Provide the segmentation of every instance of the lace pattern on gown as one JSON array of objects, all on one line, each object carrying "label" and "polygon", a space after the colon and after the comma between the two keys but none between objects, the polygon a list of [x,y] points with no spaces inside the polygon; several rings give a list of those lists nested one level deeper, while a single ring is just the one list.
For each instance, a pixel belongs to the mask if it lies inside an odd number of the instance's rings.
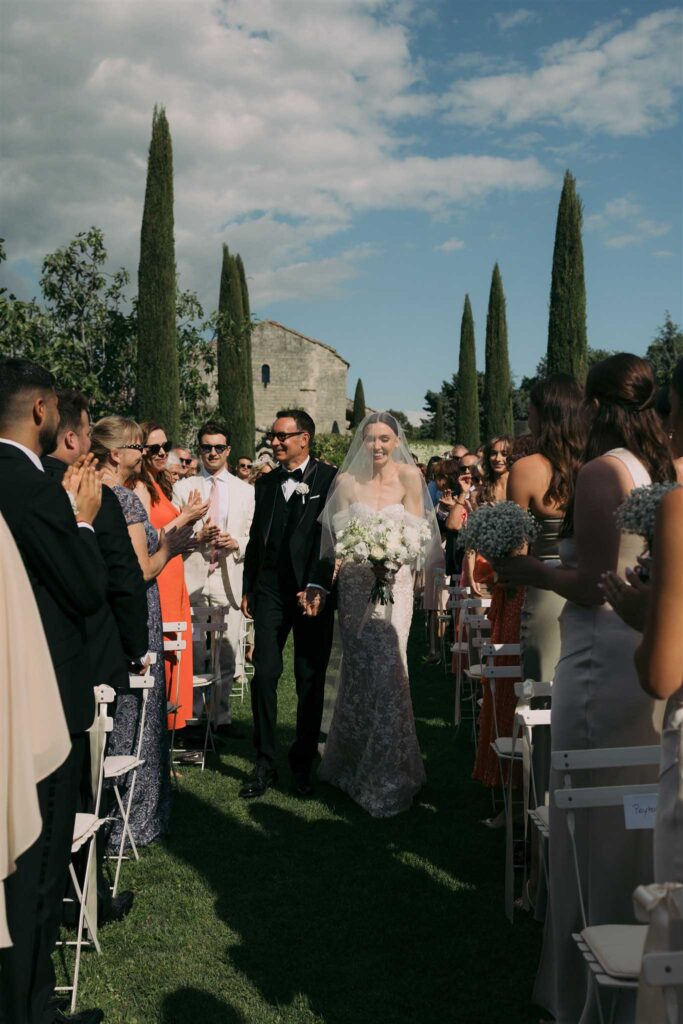
[{"label": "lace pattern on gown", "polygon": [[[366,613],[374,576],[369,566],[346,563],[340,569],[338,611],[343,653],[338,697],[318,777],[339,787],[374,817],[390,816],[407,809],[426,778],[415,730],[407,662],[407,645],[413,610],[413,586],[411,569],[405,565],[397,572],[393,588],[394,604],[387,607],[376,605],[359,635],[359,629]],[[382,514],[401,521],[407,514],[402,504],[382,508]],[[354,515],[375,515],[376,511],[356,502],[352,507]]]}]

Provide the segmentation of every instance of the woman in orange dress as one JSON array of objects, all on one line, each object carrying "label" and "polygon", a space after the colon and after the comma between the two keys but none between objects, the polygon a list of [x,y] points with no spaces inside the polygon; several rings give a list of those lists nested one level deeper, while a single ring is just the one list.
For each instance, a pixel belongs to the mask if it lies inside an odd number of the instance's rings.
[{"label": "woman in orange dress", "polygon": [[[167,698],[170,703],[178,706],[177,711],[168,714],[168,728],[182,729],[193,714],[193,672],[191,620],[191,607],[185,579],[183,558],[170,560],[157,579],[163,622],[187,622],[187,632],[183,635],[187,645],[180,659],[180,672],[176,652],[165,652],[164,659]],[[155,529],[160,530],[195,522],[206,514],[209,502],[203,504],[198,491],[193,494],[181,513],[172,501],[172,484],[165,467],[172,444],[167,438],[165,431],[159,424],[148,422],[142,424],[143,439],[146,449],[136,491],[147,509],[150,520]]]}]

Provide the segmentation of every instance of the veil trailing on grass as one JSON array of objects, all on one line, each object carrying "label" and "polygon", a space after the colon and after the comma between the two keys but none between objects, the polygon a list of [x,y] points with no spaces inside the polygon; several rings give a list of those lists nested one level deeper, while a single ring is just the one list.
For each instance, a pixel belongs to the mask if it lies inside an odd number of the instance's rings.
[{"label": "veil trailing on grass", "polygon": [[[420,526],[426,538],[422,546],[422,554],[412,568],[424,572],[426,592],[430,594],[435,573],[444,567],[440,533],[432,500],[421,472],[415,464],[402,428],[393,415],[384,412],[367,414],[357,429],[346,457],[331,487],[325,507],[320,518],[322,527],[321,558],[331,562],[335,562],[337,538],[340,532],[354,516],[354,504],[369,507],[362,497],[377,471],[373,451],[376,443],[368,437],[368,427],[378,424],[384,436],[378,444],[384,446],[391,461],[396,467],[405,492],[401,501],[406,511],[406,523]],[[382,508],[373,510],[379,514]]]}]

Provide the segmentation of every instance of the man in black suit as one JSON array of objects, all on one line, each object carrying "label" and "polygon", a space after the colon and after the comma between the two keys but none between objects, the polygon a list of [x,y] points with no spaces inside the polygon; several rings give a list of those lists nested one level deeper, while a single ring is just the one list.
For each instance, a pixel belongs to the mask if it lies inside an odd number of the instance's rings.
[{"label": "man in black suit", "polygon": [[[100,508],[101,486],[93,468],[82,470],[76,496],[77,520],[64,488],[45,473],[39,458],[54,450],[59,422],[58,402],[51,373],[24,359],[0,359],[0,510],[18,547],[32,586],[54,667],[73,747],[65,762],[36,786],[44,826],[38,840],[17,860],[17,869],[5,882],[8,923],[14,946],[0,950],[0,1021],[4,1024],[45,1024],[68,1019],[51,1004],[55,978],[51,958],[59,927],[62,899],[66,885],[76,805],[86,750],[86,731],[94,720],[94,677],[86,652],[84,618],[97,612],[104,601],[106,574],[91,524]],[[75,1019],[87,1024],[95,1024],[103,1018],[100,1010],[79,1013]]]},{"label": "man in black suit", "polygon": [[323,706],[325,675],[329,659],[333,633],[333,610],[328,595],[332,585],[333,565],[320,559],[321,529],[318,520],[337,469],[311,457],[310,450],[316,427],[310,416],[301,410],[282,410],[268,436],[280,468],[257,479],[255,512],[245,557],[242,611],[255,621],[254,677],[251,686],[256,766],[239,793],[246,798],[260,796],[278,780],[275,768],[277,707],[277,685],[283,669],[282,652],[291,631],[294,639],[294,666],[297,694],[297,717],[296,738],[288,754],[297,794],[307,797],[312,791],[310,776],[317,749]]},{"label": "man in black suit", "polygon": [[[103,487],[101,507],[93,522],[96,540],[107,571],[106,601],[95,614],[85,620],[88,655],[98,683],[108,684],[118,691],[129,691],[129,670],[142,659],[148,648],[146,587],[120,504],[110,487]],[[80,392],[69,388],[57,391],[59,406],[59,423],[56,448],[52,454],[43,456],[42,463],[46,473],[61,483],[67,468],[89,454],[91,445],[91,429],[88,399]],[[122,891],[113,901],[102,870],[106,846],[106,831],[101,828],[97,835],[98,894],[100,906],[98,916],[100,923],[121,918],[130,910],[133,902],[133,892]],[[110,810],[103,801],[102,813],[105,817]],[[90,788],[88,770],[85,791]],[[92,807],[84,805],[81,809],[91,811]]]}]

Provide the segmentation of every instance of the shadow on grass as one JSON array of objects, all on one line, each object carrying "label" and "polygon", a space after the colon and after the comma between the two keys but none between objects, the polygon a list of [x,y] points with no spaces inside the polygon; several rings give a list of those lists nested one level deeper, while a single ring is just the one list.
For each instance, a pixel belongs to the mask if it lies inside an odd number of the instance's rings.
[{"label": "shadow on grass", "polygon": [[[491,809],[488,794],[470,780],[472,753],[471,741],[446,724],[452,688],[441,671],[417,666],[412,670],[418,733],[430,778],[421,798],[410,811],[391,819],[373,819],[333,787],[319,784],[314,801],[296,801],[287,791],[286,773],[279,788],[247,806],[236,797],[241,773],[234,765],[215,764],[228,790],[220,808],[185,788],[174,813],[182,824],[166,845],[171,854],[191,866],[212,888],[217,914],[238,938],[227,950],[214,950],[207,936],[207,955],[226,956],[272,1009],[304,1004],[307,1019],[333,1024],[497,1024],[523,1024],[539,1019],[529,1005],[530,986],[538,956],[540,929],[527,919],[518,920],[513,931],[503,916],[503,842],[478,823]],[[242,1022],[238,1012],[198,990],[187,989],[166,998],[174,1014],[189,1000],[187,1017],[166,1015],[163,1020]],[[249,756],[249,743],[230,744],[230,757]],[[285,751],[293,730],[281,729],[281,749]]]},{"label": "shadow on grass", "polygon": [[163,1002],[161,1019],[162,1024],[201,1024],[245,1024],[245,1019],[243,1015],[224,1001],[215,997],[209,993],[193,987],[184,987],[165,997]]}]

